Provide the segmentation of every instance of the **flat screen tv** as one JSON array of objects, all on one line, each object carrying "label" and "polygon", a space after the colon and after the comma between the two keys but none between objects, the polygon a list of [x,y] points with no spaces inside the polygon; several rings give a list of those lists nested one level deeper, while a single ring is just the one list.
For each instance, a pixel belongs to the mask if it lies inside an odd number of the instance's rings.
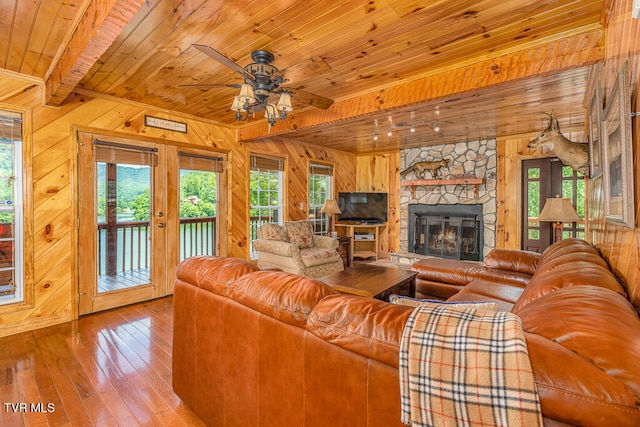
[{"label": "flat screen tv", "polygon": [[387,222],[388,202],[388,194],[377,192],[340,192],[338,195],[338,205],[342,213],[337,215],[337,222],[350,223],[371,224],[375,224]]}]

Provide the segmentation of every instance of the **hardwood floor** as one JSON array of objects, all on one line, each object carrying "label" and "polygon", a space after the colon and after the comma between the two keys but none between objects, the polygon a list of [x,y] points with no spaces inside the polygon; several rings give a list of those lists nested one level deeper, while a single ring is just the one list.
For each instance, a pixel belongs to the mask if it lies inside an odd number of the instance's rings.
[{"label": "hardwood floor", "polygon": [[60,325],[0,338],[0,426],[7,426],[201,426],[205,425],[179,399],[173,392],[171,384],[171,360],[173,303],[172,296],[86,316],[78,320]]}]

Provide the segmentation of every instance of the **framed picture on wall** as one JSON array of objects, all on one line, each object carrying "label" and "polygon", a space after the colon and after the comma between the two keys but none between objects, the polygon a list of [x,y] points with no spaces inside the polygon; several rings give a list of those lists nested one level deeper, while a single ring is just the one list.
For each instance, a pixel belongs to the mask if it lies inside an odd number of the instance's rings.
[{"label": "framed picture on wall", "polygon": [[605,201],[605,217],[606,221],[632,228],[635,226],[634,207],[634,201],[631,129],[631,101],[628,88],[629,75],[628,64],[626,61],[618,74],[611,93],[607,101],[602,130],[602,161],[603,185]]},{"label": "framed picture on wall", "polygon": [[596,81],[589,106],[588,115],[588,130],[589,152],[589,160],[590,176],[592,179],[596,178],[602,174],[601,127],[602,106],[599,85]]}]

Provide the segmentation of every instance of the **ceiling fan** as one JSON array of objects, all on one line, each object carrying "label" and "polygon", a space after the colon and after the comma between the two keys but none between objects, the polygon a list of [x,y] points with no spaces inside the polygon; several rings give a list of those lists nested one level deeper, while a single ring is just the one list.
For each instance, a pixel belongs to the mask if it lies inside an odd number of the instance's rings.
[{"label": "ceiling fan", "polygon": [[[330,67],[320,57],[310,58],[303,62],[281,70],[272,65],[275,58],[273,54],[265,50],[256,50],[250,54],[254,62],[242,67],[208,45],[191,44],[195,48],[239,74],[245,79],[243,84],[204,84],[180,85],[184,87],[231,87],[240,89],[240,94],[235,97],[231,109],[236,111],[236,120],[245,120],[256,112],[264,111],[270,126],[275,125],[276,120],[282,120],[287,117],[287,113],[293,110],[291,102],[291,95],[294,94],[299,101],[323,110],[328,108],[335,102],[331,99],[309,93],[296,88],[282,85],[290,82],[294,79],[299,79],[311,75],[330,71]],[[277,103],[268,102],[271,94],[280,95]]]}]

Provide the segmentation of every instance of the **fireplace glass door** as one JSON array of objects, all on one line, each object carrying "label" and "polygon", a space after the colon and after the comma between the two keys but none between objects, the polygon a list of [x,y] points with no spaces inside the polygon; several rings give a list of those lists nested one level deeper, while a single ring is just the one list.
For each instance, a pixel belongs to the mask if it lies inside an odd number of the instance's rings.
[{"label": "fireplace glass door", "polygon": [[421,254],[453,259],[474,260],[480,260],[479,247],[479,220],[476,218],[421,215],[416,215],[414,230],[413,252]]}]

